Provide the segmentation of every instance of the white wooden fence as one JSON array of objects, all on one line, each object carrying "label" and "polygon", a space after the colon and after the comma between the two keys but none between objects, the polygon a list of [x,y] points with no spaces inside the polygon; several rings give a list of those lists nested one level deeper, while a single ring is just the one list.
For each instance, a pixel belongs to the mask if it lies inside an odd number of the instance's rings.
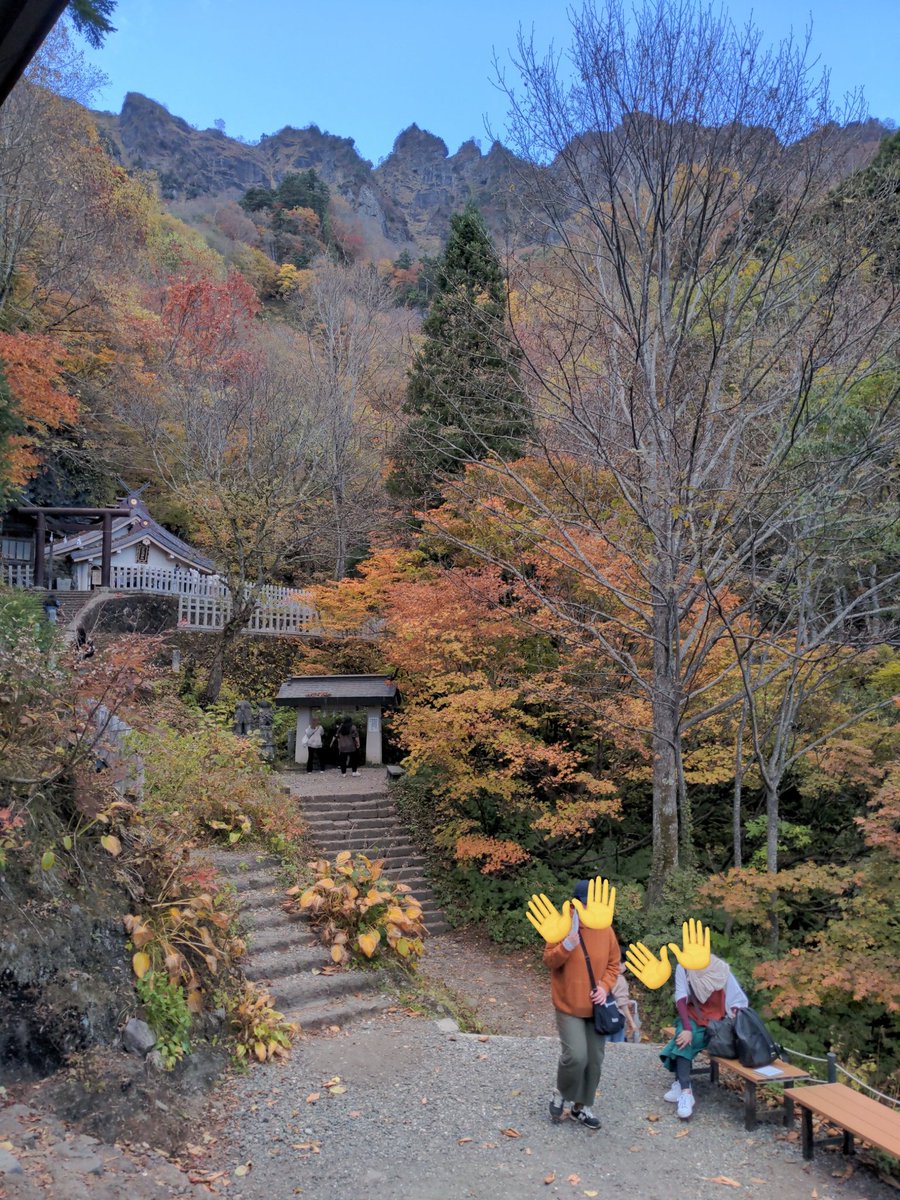
[{"label": "white wooden fence", "polygon": [[31,588],[33,581],[33,568],[31,563],[13,561],[0,563],[0,579],[7,587],[24,588]]},{"label": "white wooden fence", "polygon": [[154,567],[142,564],[113,564],[111,568],[111,585],[113,589],[184,595],[225,597],[228,593],[225,584],[216,576],[203,576],[196,572]]},{"label": "white wooden fence", "polygon": [[[243,628],[248,632],[268,634],[293,633],[319,633],[321,629],[318,613],[309,601],[309,594],[293,589],[269,585],[259,589],[255,606],[248,622]],[[217,595],[200,595],[180,594],[178,627],[194,630],[217,630],[223,628],[232,611],[231,597],[227,592]]]}]

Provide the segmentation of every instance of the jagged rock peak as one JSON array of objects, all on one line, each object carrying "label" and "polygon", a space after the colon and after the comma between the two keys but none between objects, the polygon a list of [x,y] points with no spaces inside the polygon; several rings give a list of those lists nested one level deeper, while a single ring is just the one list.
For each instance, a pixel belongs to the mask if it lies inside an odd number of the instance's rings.
[{"label": "jagged rock peak", "polygon": [[394,143],[391,156],[409,156],[436,155],[446,159],[449,154],[447,145],[442,139],[413,123],[399,134]]}]

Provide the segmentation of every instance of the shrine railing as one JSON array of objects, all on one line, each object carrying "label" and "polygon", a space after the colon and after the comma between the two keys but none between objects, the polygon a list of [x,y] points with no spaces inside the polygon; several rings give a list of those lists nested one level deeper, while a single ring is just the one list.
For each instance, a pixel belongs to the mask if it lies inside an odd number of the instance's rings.
[{"label": "shrine railing", "polygon": [[227,587],[218,577],[203,576],[196,572],[154,567],[142,564],[113,564],[111,568],[111,585],[113,589],[141,591],[157,593],[214,597],[223,597],[227,595]]},{"label": "shrine railing", "polygon": [[[267,634],[294,633],[322,633],[318,614],[306,593],[293,589],[269,585],[259,589],[254,607],[249,619],[243,628],[247,632]],[[203,595],[183,594],[179,596],[179,627],[193,630],[210,631],[222,629],[231,616],[233,609],[231,596],[226,592],[219,595]]]},{"label": "shrine railing", "polygon": [[0,563],[0,579],[6,587],[23,588],[30,588],[33,584],[33,567],[31,563],[13,561]]}]

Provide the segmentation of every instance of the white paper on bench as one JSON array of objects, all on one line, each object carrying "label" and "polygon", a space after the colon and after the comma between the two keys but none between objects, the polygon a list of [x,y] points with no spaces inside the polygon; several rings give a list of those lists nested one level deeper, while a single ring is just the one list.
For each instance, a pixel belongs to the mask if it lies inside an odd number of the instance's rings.
[{"label": "white paper on bench", "polygon": [[764,1066],[759,1068],[755,1069],[757,1074],[769,1077],[775,1077],[783,1075],[784,1073],[782,1069],[772,1066]]}]

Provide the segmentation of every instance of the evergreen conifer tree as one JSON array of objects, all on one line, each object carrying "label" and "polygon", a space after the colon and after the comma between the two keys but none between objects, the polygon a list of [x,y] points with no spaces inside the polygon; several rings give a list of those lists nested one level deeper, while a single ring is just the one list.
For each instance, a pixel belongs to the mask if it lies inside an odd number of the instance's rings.
[{"label": "evergreen conifer tree", "polygon": [[532,429],[531,412],[521,384],[517,365],[518,353],[509,336],[506,320],[506,287],[500,263],[478,209],[471,204],[451,218],[448,243],[438,263],[437,292],[422,328],[425,341],[410,371],[404,409],[411,419],[393,453],[393,467],[386,484],[396,497],[433,504],[440,500],[441,479],[461,475],[467,463],[496,455],[502,458],[520,457]]}]

